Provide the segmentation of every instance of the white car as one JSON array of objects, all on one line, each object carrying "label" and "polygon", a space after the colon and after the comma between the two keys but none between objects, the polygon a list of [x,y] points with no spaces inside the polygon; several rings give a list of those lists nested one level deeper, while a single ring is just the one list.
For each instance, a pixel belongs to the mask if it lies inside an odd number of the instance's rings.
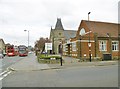
[{"label": "white car", "polygon": [[4,55],[3,57],[3,54],[0,54],[0,59],[3,59]]}]

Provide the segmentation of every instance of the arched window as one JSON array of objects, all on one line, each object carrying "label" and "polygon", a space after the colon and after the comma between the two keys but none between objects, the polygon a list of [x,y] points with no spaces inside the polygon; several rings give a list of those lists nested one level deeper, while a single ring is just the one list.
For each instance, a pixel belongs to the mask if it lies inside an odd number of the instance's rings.
[{"label": "arched window", "polygon": [[107,42],[105,41],[99,41],[99,50],[102,51],[107,51]]},{"label": "arched window", "polygon": [[83,27],[80,31],[79,35],[82,35],[80,36],[85,35],[85,29]]}]

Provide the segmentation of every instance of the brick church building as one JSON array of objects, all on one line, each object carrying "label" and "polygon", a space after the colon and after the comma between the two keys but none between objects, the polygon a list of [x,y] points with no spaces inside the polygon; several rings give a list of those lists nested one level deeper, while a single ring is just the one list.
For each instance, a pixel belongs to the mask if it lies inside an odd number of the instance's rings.
[{"label": "brick church building", "polygon": [[[81,59],[85,58],[89,58],[91,56],[92,59],[98,59],[96,58],[104,59],[104,57],[113,58],[111,59],[118,58],[120,55],[120,38],[119,40],[120,34],[118,34],[118,24],[114,23],[103,22],[93,21],[82,20],[78,28],[78,30],[75,37],[69,39],[67,42],[63,43],[63,55],[69,56]],[[109,56],[104,56],[107,55]]]}]

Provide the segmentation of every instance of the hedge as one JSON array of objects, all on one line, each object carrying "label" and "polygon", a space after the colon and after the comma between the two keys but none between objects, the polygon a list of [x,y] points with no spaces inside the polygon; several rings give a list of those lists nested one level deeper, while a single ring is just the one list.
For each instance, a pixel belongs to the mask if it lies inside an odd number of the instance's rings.
[{"label": "hedge", "polygon": [[[60,59],[63,57],[56,55],[49,55],[41,54],[37,56],[38,62],[40,63],[44,63],[51,64],[60,63]],[[62,59],[63,64],[64,62],[64,60]]]}]

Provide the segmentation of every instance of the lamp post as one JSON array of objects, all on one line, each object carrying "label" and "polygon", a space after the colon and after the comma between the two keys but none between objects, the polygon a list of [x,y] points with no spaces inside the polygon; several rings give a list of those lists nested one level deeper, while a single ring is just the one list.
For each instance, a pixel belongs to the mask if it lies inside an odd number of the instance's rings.
[{"label": "lamp post", "polygon": [[62,42],[60,40],[60,51],[61,57],[60,62],[62,67]]},{"label": "lamp post", "polygon": [[[91,63],[91,48],[90,35],[90,27],[89,30],[89,41],[88,45],[89,49],[89,60]],[[88,12],[88,21],[89,21],[89,16],[91,12]],[[89,23],[89,22],[88,22],[88,23]]]},{"label": "lamp post", "polygon": [[88,22],[89,20],[89,16],[91,12],[88,12]]},{"label": "lamp post", "polygon": [[25,32],[28,31],[28,48],[29,46],[29,30],[24,30]]},{"label": "lamp post", "polygon": [[82,50],[81,52],[82,48],[81,46],[82,42],[81,44],[82,37],[80,37],[80,60],[82,57]]}]

